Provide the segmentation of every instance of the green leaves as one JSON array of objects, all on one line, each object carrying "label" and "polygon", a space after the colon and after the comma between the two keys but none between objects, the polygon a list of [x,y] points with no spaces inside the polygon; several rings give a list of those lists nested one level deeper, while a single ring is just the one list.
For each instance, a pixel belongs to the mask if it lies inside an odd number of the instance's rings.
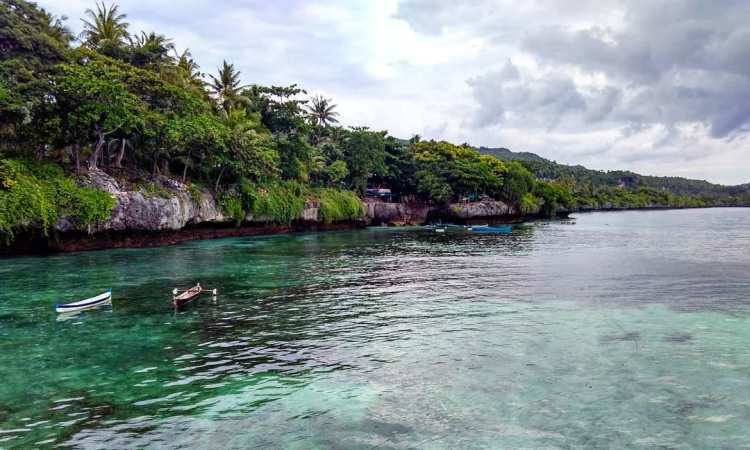
[{"label": "green leaves", "polygon": [[92,48],[107,49],[124,45],[129,36],[128,29],[129,25],[125,20],[127,16],[120,13],[118,5],[114,4],[108,7],[104,2],[96,4],[96,12],[89,8],[85,12],[87,19],[82,19],[84,27],[81,37],[86,45]]},{"label": "green leaves", "polygon": [[374,132],[365,127],[355,127],[349,132],[344,141],[343,146],[344,157],[349,171],[348,179],[350,188],[363,195],[366,190],[368,178],[374,174],[386,172],[385,161],[385,138],[386,132]]},{"label": "green leaves", "polygon": [[475,150],[467,146],[457,146],[447,142],[425,141],[415,141],[410,147],[415,157],[417,168],[416,174],[418,191],[424,198],[442,202],[464,198],[477,199],[483,195],[498,198],[502,196],[502,190],[508,170],[505,164],[492,157],[481,155]]},{"label": "green leaves", "polygon": [[78,142],[84,143],[92,128],[96,125],[102,128],[107,135],[119,130],[126,134],[143,127],[143,116],[147,108],[142,100],[132,93],[122,79],[122,75],[115,68],[95,59],[79,63],[62,65],[59,69],[59,75],[55,77],[54,92],[57,110],[64,118],[64,122],[70,133],[76,137]]},{"label": "green leaves", "polygon": [[331,188],[320,188],[312,190],[312,196],[319,201],[319,219],[324,223],[328,224],[341,221],[361,219],[364,213],[362,202],[354,192]]},{"label": "green leaves", "polygon": [[20,160],[2,159],[0,163],[0,237],[7,242],[12,241],[15,233],[20,227],[37,226],[46,234],[51,230],[58,218],[65,216],[70,218],[78,228],[83,229],[89,225],[109,218],[114,204],[114,199],[107,192],[95,189],[78,187],[70,178],[65,177],[62,170],[59,166],[47,163],[41,164]]}]

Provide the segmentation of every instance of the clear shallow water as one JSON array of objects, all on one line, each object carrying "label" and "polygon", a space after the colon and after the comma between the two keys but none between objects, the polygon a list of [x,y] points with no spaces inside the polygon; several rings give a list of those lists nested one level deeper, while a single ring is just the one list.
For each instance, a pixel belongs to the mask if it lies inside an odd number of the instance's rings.
[{"label": "clear shallow water", "polygon": [[[205,241],[156,249],[121,250],[0,260],[0,448],[59,446],[73,448],[328,448],[441,449],[468,448],[742,448],[750,444],[750,209],[697,210],[582,214],[570,221],[534,223],[503,236],[441,235],[411,229],[373,229],[361,231]],[[92,295],[109,286],[114,289],[113,308],[58,321],[51,304]],[[215,304],[209,297],[175,314],[170,307],[169,289],[196,281],[222,291]]]}]

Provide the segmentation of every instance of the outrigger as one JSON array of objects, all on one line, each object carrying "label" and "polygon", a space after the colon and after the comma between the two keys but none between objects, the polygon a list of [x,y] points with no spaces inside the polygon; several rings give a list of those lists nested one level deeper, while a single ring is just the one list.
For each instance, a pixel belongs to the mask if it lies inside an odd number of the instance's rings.
[{"label": "outrigger", "polygon": [[190,302],[196,298],[204,292],[210,292],[214,296],[218,295],[218,289],[203,289],[199,282],[195,286],[188,289],[181,291],[175,287],[172,292],[173,298],[172,302],[174,307],[176,308],[186,304]]}]

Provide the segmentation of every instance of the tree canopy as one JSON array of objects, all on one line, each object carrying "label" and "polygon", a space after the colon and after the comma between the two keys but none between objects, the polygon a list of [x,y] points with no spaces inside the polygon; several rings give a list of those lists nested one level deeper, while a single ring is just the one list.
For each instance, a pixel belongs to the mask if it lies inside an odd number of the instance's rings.
[{"label": "tree canopy", "polygon": [[[98,3],[85,14],[78,47],[62,20],[26,0],[7,0],[0,2],[0,159],[41,160],[59,165],[69,172],[98,169],[136,173],[140,176],[173,175],[184,183],[213,189],[233,211],[276,211],[286,218],[299,202],[280,207],[282,193],[298,197],[304,193],[327,198],[327,212],[354,210],[333,203],[352,199],[326,190],[348,189],[364,196],[368,187],[388,187],[398,199],[442,203],[486,198],[502,200],[525,211],[541,209],[552,214],[558,208],[579,205],[623,204],[668,201],[686,203],[677,197],[665,197],[657,190],[666,183],[688,196],[690,188],[673,179],[657,184],[650,178],[622,175],[625,186],[570,168],[564,170],[541,161],[501,161],[465,145],[426,140],[417,135],[407,141],[367,127],[342,125],[334,99],[311,94],[295,84],[266,86],[246,82],[235,64],[226,60],[213,74],[204,75],[188,49],[180,49],[170,38],[150,30],[134,31],[117,4]],[[259,190],[251,196],[248,186]]]}]

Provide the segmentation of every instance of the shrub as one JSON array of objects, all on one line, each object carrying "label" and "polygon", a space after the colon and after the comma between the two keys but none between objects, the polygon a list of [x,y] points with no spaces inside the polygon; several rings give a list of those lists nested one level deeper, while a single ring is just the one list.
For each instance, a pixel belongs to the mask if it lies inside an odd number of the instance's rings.
[{"label": "shrub", "polygon": [[242,181],[239,186],[246,209],[251,212],[255,219],[262,219],[281,224],[289,224],[300,216],[304,207],[307,190],[306,186],[296,181],[278,181],[262,185],[257,185],[248,181]]},{"label": "shrub", "polygon": [[159,197],[167,199],[171,198],[172,194],[169,190],[158,183],[150,181],[141,186],[140,189],[141,193],[147,198]]},{"label": "shrub", "polygon": [[325,223],[332,223],[337,221],[354,220],[361,218],[364,212],[362,203],[358,196],[353,192],[332,188],[319,188],[312,191],[312,196],[318,199],[320,204],[319,211],[319,218]]},{"label": "shrub", "polygon": [[541,205],[541,201],[535,196],[532,193],[528,192],[521,197],[520,202],[520,212],[524,214],[536,213],[539,209]]},{"label": "shrub", "polygon": [[23,227],[38,226],[46,236],[59,217],[68,216],[78,228],[84,228],[90,224],[109,219],[115,200],[105,191],[77,186],[73,180],[67,177],[59,166],[51,163],[38,163],[24,160],[2,159],[0,163],[0,234],[6,243],[12,242],[16,229]]},{"label": "shrub", "polygon": [[233,219],[236,225],[239,226],[244,220],[247,214],[243,206],[243,202],[241,196],[234,191],[227,191],[222,194],[220,198],[220,204],[225,215]]},{"label": "shrub", "polygon": [[203,186],[194,182],[189,185],[187,190],[190,197],[192,201],[196,204],[200,204],[202,197]]}]

